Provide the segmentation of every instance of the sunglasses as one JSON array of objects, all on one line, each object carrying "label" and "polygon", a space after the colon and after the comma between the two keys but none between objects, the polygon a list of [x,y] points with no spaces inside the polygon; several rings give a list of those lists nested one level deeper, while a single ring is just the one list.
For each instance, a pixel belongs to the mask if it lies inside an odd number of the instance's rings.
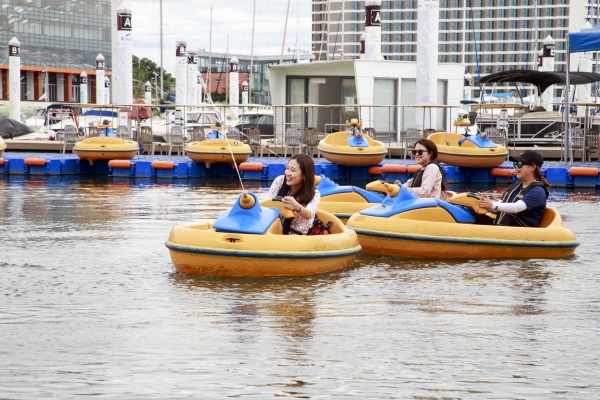
[{"label": "sunglasses", "polygon": [[411,150],[412,154],[413,155],[417,155],[421,156],[424,153],[429,153],[429,151],[420,149],[418,150]]},{"label": "sunglasses", "polygon": [[520,168],[524,165],[534,165],[531,163],[525,163],[518,161],[520,162],[513,162],[513,166],[516,167]]}]

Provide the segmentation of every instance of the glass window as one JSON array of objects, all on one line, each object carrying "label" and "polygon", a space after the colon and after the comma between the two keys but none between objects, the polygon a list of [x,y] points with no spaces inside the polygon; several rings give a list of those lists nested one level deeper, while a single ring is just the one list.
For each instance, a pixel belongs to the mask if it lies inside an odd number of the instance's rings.
[{"label": "glass window", "polygon": [[[396,90],[397,84],[397,80],[393,79],[374,79],[374,105],[397,105],[397,100]],[[396,119],[397,112],[395,107],[391,108],[377,107],[373,111],[374,127],[377,132],[396,132]]]},{"label": "glass window", "polygon": [[[401,82],[400,101],[400,105],[410,105],[416,103],[416,80],[412,79],[402,79]],[[411,128],[417,128],[416,119],[416,108],[408,107],[404,107],[404,123],[403,125],[404,129]],[[423,123],[419,122],[419,127]]]}]

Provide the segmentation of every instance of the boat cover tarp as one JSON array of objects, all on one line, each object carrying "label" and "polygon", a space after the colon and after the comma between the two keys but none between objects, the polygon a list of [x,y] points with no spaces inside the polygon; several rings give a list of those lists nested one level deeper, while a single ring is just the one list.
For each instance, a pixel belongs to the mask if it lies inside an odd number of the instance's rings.
[{"label": "boat cover tarp", "polygon": [[568,52],[573,53],[600,50],[600,25],[596,25],[596,26],[583,32],[577,32],[569,33],[569,48]]},{"label": "boat cover tarp", "polygon": [[[547,72],[519,69],[514,70],[509,70],[491,74],[481,78],[480,83],[509,82],[521,82],[536,85],[541,94],[549,87],[555,84],[566,84],[566,72]],[[570,72],[570,85],[579,85],[600,82],[600,74],[589,72]]]},{"label": "boat cover tarp", "polygon": [[11,138],[21,136],[33,132],[33,130],[24,124],[20,122],[4,116],[0,116],[0,137],[5,138]]},{"label": "boat cover tarp", "polygon": [[95,109],[90,109],[82,114],[81,116],[98,116],[107,117],[118,118],[118,114],[119,113],[108,110],[102,109],[103,110]]}]

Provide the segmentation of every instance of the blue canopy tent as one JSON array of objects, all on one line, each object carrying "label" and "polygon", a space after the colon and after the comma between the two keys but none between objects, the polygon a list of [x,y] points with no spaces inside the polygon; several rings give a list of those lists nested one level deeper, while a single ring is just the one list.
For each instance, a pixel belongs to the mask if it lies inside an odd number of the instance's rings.
[{"label": "blue canopy tent", "polygon": [[[569,98],[568,94],[570,85],[570,53],[584,52],[589,51],[595,51],[600,50],[600,25],[596,25],[595,27],[581,32],[567,33],[567,56],[566,79],[566,84],[567,96],[565,96],[565,135],[566,139],[564,149],[564,159],[568,161],[568,156],[570,147],[571,134],[569,124]],[[569,162],[573,162],[572,158]]]}]

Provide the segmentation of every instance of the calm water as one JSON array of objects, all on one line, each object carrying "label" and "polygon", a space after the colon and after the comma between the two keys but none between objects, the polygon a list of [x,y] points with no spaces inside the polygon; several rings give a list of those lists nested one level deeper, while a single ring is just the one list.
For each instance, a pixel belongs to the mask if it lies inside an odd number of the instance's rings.
[{"label": "calm water", "polygon": [[[237,183],[170,182],[99,180],[0,178],[0,398],[37,398],[93,395],[114,398],[246,397],[472,399],[567,399],[600,398],[600,269],[598,262],[599,192],[554,190],[549,204],[559,209],[567,226],[575,232],[581,244],[573,258],[565,260],[422,261],[359,256],[352,268],[324,275],[296,278],[221,278],[186,276],[175,272],[164,244],[172,225],[216,216],[240,194]],[[260,195],[267,190],[256,184],[250,188]]]}]

